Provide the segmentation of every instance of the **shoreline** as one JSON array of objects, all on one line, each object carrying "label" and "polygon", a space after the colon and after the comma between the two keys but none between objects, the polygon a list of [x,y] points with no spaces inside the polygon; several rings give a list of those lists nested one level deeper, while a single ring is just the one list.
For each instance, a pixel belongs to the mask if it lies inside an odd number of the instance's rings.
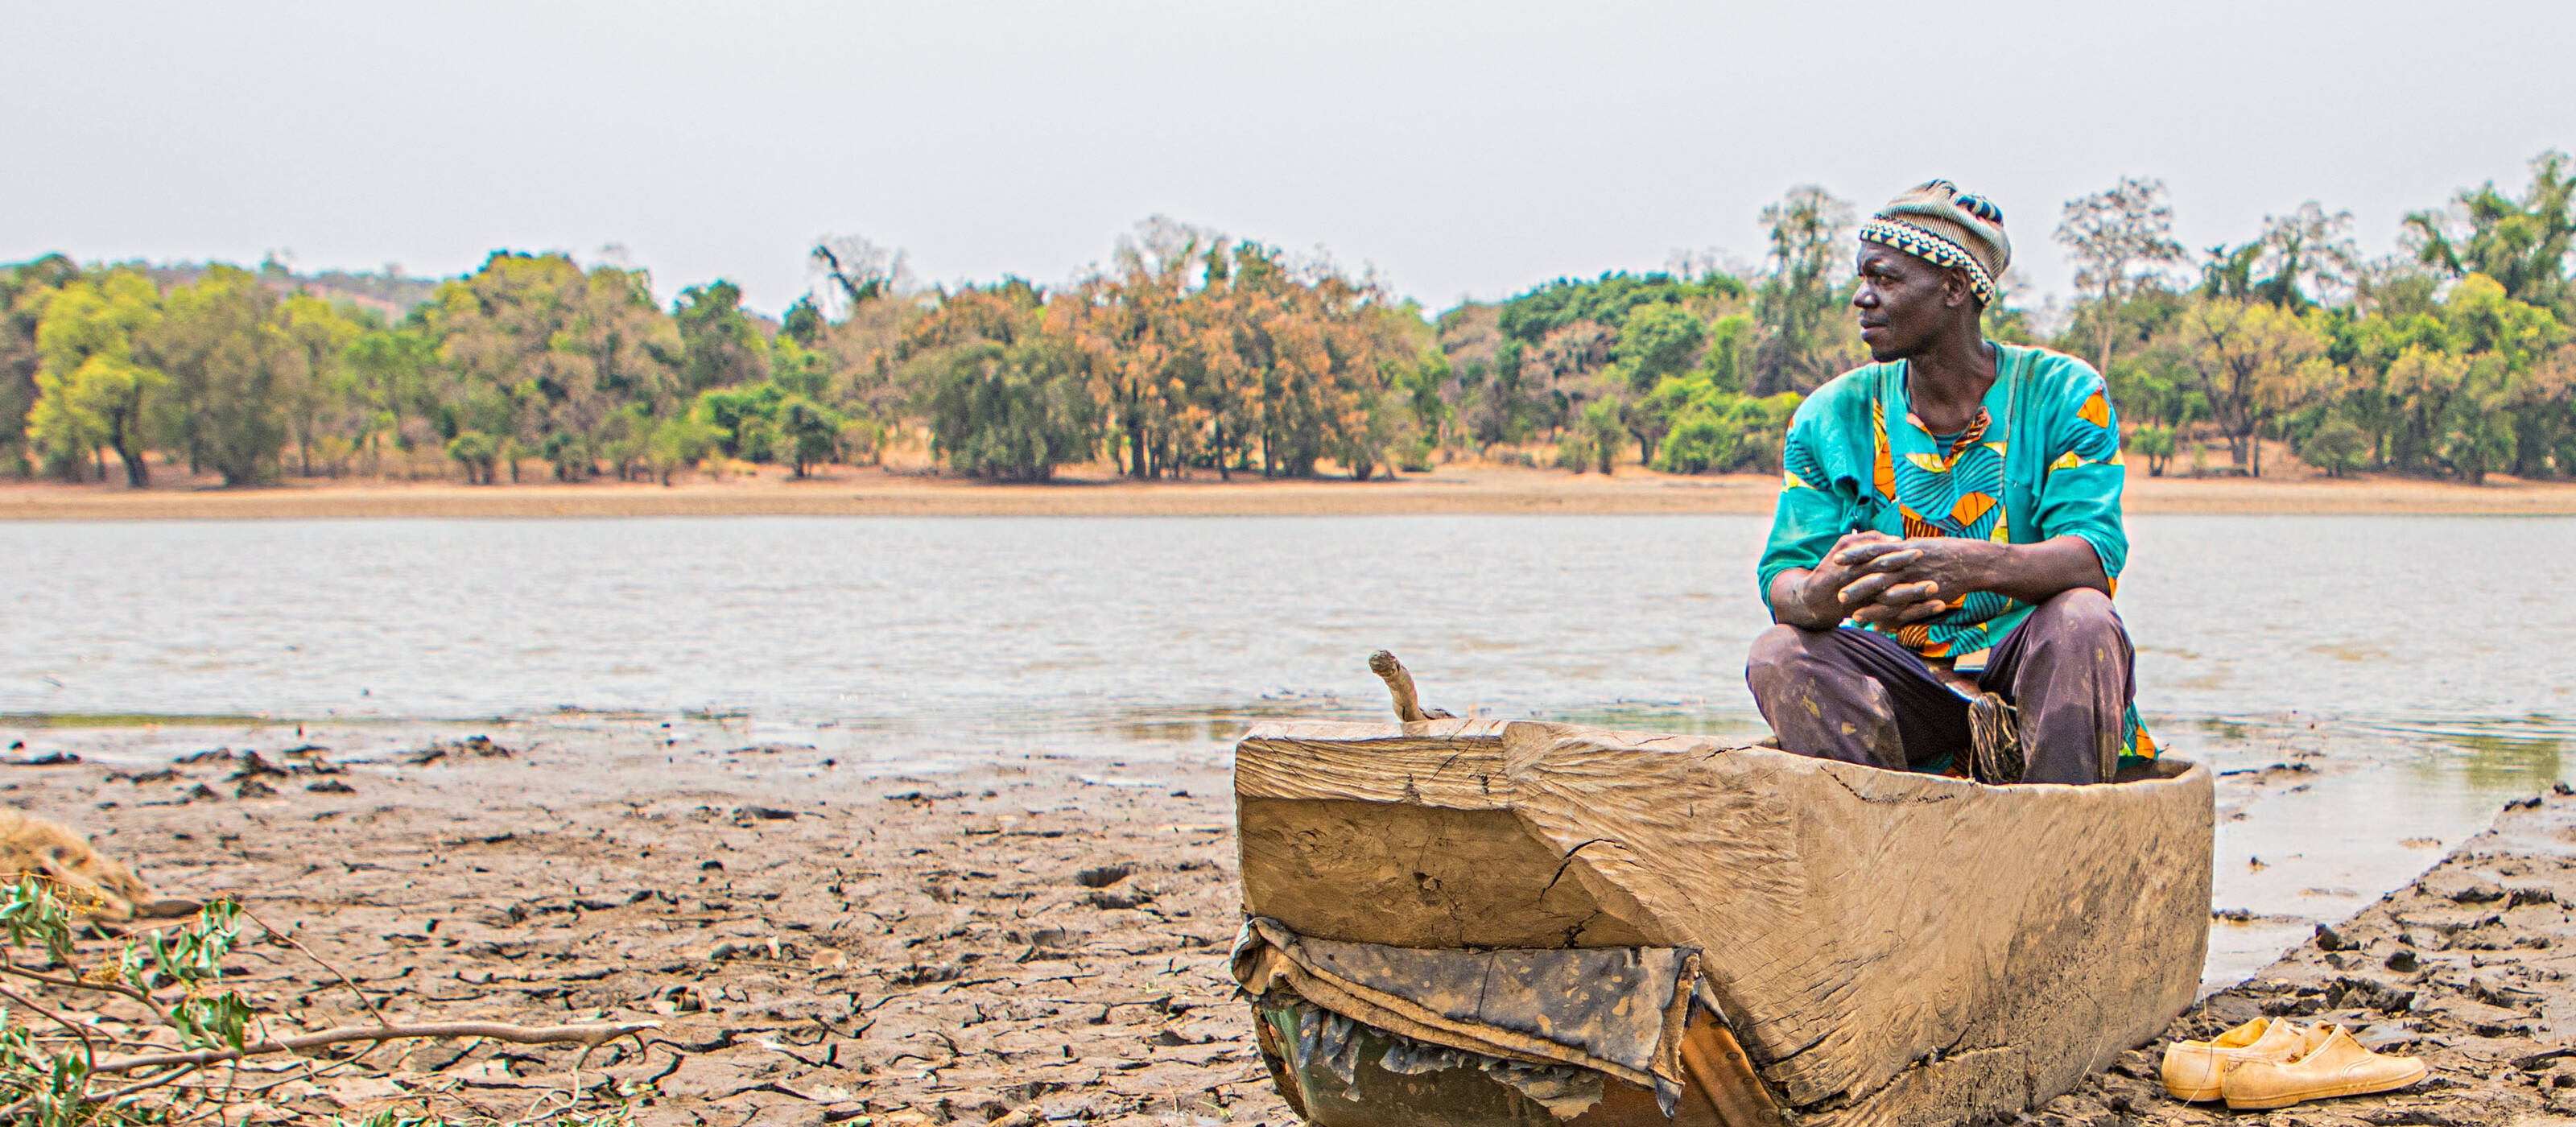
[{"label": "shoreline", "polygon": [[[61,821],[133,864],[158,896],[235,897],[342,969],[396,1020],[661,1020],[655,1035],[602,1052],[576,1073],[570,1049],[423,1042],[329,1083],[288,1090],[279,1112],[307,1119],[431,1102],[501,1113],[574,1083],[622,1085],[647,1126],[750,1114],[755,1122],[857,1121],[904,1127],[1005,1116],[1145,1127],[1179,1115],[1274,1123],[1283,1119],[1223,962],[1240,915],[1229,768],[1222,752],[1131,763],[1035,753],[937,775],[882,774],[721,725],[592,720],[491,725],[507,753],[420,760],[419,749],[485,728],[316,726],[227,733],[233,752],[171,765],[174,773],[114,769],[153,734],[109,729],[31,733],[24,753],[85,752],[82,762],[0,768],[11,805]],[[2426,1056],[2435,1076],[2409,1092],[2300,1105],[2281,1124],[2482,1127],[2576,1112],[2576,1066],[2549,1021],[2576,1005],[2576,790],[2508,802],[2493,824],[2419,876],[2191,1008],[2158,1037],[2020,1123],[2122,1127],[2221,1124],[2241,1116],[2170,1101],[2155,1083],[2157,1055],[2173,1037],[2202,1037],[2261,1013],[2347,1023],[2370,1046]],[[251,962],[226,978],[279,1019],[318,1027],[361,1017],[345,992],[294,961]],[[285,773],[262,773],[239,754],[257,748]],[[282,758],[288,743],[330,747]]]},{"label": "shoreline", "polygon": [[[1003,484],[878,469],[845,469],[799,482],[774,475],[666,486],[612,482],[471,486],[442,483],[320,481],[235,490],[180,484],[133,490],[119,486],[26,484],[0,485],[0,521],[279,519],[705,517],[714,516],[1304,516],[1560,514],[1769,514],[1778,484],[1772,475],[1677,476],[1630,468],[1610,477],[1550,470],[1453,465],[1391,481],[1245,479],[1142,483],[1102,476],[1071,476],[1048,484]],[[2482,486],[2400,477],[2266,479],[2150,477],[2132,467],[2124,503],[2130,515],[2576,515],[2576,482],[2494,480]]]}]

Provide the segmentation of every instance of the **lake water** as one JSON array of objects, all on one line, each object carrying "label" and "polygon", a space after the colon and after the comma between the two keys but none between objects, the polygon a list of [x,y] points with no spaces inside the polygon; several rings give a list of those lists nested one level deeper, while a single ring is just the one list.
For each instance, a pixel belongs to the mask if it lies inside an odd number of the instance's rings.
[{"label": "lake water", "polygon": [[[0,713],[476,718],[559,712],[718,713],[894,771],[1039,749],[1133,759],[1222,746],[1251,717],[1380,717],[1386,704],[1364,656],[1392,648],[1417,672],[1427,703],[1459,713],[1607,721],[1673,730],[1760,732],[1740,675],[1746,644],[1764,623],[1751,572],[1767,523],[1762,517],[818,518],[814,519],[0,523]],[[2279,917],[2219,943],[2261,950],[2304,920],[2336,918],[2432,862],[2422,842],[2454,843],[2486,822],[2498,798],[2548,784],[2576,720],[2576,519],[2164,516],[2132,519],[2133,556],[2118,599],[2138,645],[2141,708],[2167,747],[2232,770],[2304,751],[2359,770],[2323,774],[2309,790],[2255,801],[2221,828],[2219,904]]]}]

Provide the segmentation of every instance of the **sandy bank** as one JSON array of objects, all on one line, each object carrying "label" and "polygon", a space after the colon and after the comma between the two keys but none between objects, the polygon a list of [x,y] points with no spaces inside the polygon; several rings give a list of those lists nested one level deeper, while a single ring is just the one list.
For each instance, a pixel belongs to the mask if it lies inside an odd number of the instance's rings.
[{"label": "sandy bank", "polygon": [[[1216,757],[1157,762],[1034,758],[923,778],[867,777],[798,746],[747,746],[720,726],[631,722],[517,724],[484,729],[518,754],[405,765],[402,753],[455,730],[318,727],[247,733],[270,756],[291,741],[328,744],[341,772],[267,776],[243,798],[238,761],[217,756],[137,779],[114,777],[102,762],[174,731],[32,730],[27,750],[83,753],[81,765],[0,768],[9,802],[79,826],[137,865],[162,896],[234,896],[348,972],[396,1019],[663,1019],[660,1035],[594,1056],[583,1083],[625,1084],[645,1123],[975,1122],[1028,1107],[1053,1122],[1291,1122],[1264,1075],[1222,958],[1238,921],[1229,776]],[[2576,1057],[2562,1056],[2548,1017],[2575,1008],[2576,798],[2552,795],[2515,808],[2421,879],[2183,1017],[2167,1036],[2202,1036],[2261,1012],[2348,1023],[2370,1044],[2427,1056],[2435,1077],[2411,1093],[2328,1102],[2275,1114],[2274,1123],[2486,1125],[2576,1111]],[[322,1084],[282,1088],[279,1102],[298,1115],[426,1100],[509,1116],[570,1081],[570,1051],[485,1045],[410,1047]],[[2036,1124],[2220,1123],[2227,1112],[2176,1106],[2155,1085],[2159,1040],[2027,1121]],[[308,963],[266,955],[246,959],[241,986],[258,1003],[314,1027],[358,1016],[346,989]]]},{"label": "sandy bank", "polygon": [[[869,470],[842,470],[804,482],[771,477],[662,486],[611,482],[478,487],[367,482],[301,483],[262,489],[31,485],[0,486],[0,519],[201,519],[383,517],[610,517],[772,515],[925,516],[1162,516],[1570,513],[1770,513],[1777,484],[1769,475],[1675,476],[1630,469],[1612,477],[1547,470],[1452,466],[1395,481],[1202,481],[1141,483],[1079,476],[1048,485],[1006,485]],[[2127,495],[2130,513],[2576,515],[2576,483],[2496,481],[2483,487],[2403,478],[2266,480],[2151,478],[2133,470]]]}]

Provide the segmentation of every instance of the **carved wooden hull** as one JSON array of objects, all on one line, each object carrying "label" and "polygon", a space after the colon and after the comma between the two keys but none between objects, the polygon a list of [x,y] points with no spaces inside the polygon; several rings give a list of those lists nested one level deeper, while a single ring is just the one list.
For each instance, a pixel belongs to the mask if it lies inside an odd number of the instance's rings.
[{"label": "carved wooden hull", "polygon": [[1307,937],[1412,948],[1682,947],[1702,952],[1702,975],[1777,1108],[1807,1125],[1914,1127],[2039,1106],[2158,1032],[2193,1000],[2206,947],[2211,874],[2212,780],[2206,768],[2168,759],[2146,778],[2105,786],[1991,786],[1820,761],[1698,737],[1595,731],[1545,724],[1442,720],[1401,725],[1289,724],[1255,728],[1239,745],[1235,767],[1246,909]]}]

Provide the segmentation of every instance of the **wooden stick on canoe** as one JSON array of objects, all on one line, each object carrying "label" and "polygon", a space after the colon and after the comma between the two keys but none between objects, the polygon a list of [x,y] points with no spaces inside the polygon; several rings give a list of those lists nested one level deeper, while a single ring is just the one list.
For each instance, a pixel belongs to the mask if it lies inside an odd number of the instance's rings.
[{"label": "wooden stick on canoe", "polygon": [[1424,709],[1420,704],[1411,674],[1391,652],[1382,650],[1371,654],[1369,666],[1386,684],[1393,698],[1393,708],[1399,720],[1410,723],[1431,719],[1453,718],[1451,713],[1436,709]]}]

